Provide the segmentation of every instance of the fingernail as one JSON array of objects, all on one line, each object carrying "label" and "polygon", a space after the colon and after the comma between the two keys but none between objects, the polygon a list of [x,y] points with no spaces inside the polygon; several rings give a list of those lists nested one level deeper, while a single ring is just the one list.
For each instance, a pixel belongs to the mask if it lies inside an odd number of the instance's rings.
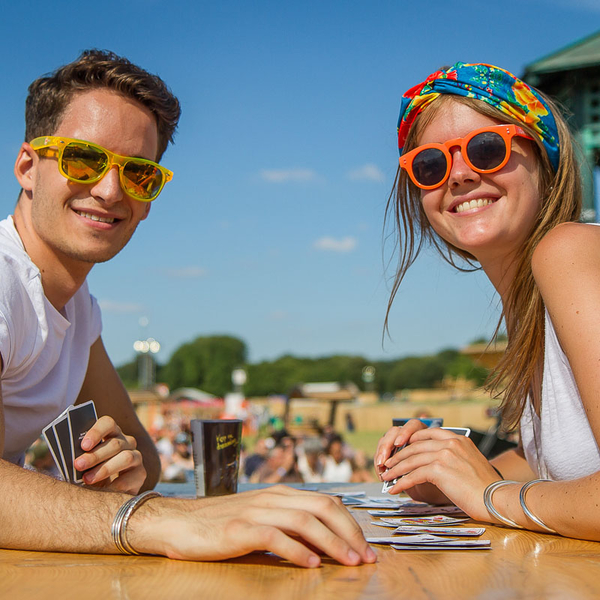
[{"label": "fingernail", "polygon": [[85,469],[86,467],[86,460],[83,458],[78,458],[74,463],[75,467],[79,470],[81,471]]},{"label": "fingernail", "polygon": [[315,568],[319,566],[321,562],[319,557],[315,555],[311,555],[308,560],[308,564],[309,568]]},{"label": "fingernail", "polygon": [[366,553],[366,557],[368,561],[373,562],[376,560],[377,556],[373,549],[369,546],[367,549]]},{"label": "fingernail", "polygon": [[357,552],[353,551],[355,550],[350,549],[348,552],[348,558],[349,558],[351,562],[356,563],[360,562],[360,557]]},{"label": "fingernail", "polygon": [[395,446],[399,446],[402,445],[402,438],[399,437],[395,439],[394,444]]},{"label": "fingernail", "polygon": [[379,455],[377,459],[377,465],[380,466],[382,465],[383,461],[383,456],[381,455]]},{"label": "fingernail", "polygon": [[92,444],[90,440],[88,438],[84,438],[81,443],[81,445],[82,449],[87,450],[91,449]]}]

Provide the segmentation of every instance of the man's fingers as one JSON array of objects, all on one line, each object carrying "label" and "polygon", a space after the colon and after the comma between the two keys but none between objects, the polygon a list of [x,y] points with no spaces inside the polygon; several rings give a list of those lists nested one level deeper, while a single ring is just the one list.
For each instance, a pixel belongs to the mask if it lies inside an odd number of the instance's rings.
[{"label": "man's fingers", "polygon": [[87,451],[92,449],[104,439],[108,437],[113,437],[121,434],[121,430],[112,417],[106,415],[99,418],[96,422],[87,432],[81,443],[82,449]]},{"label": "man's fingers", "polygon": [[126,436],[122,435],[115,437],[110,437],[105,441],[96,446],[90,451],[82,455],[75,461],[75,465],[78,470],[83,471],[91,468],[101,463],[110,459],[110,458],[128,450],[135,450],[137,446],[136,440],[131,436]]},{"label": "man's fingers", "polygon": [[84,482],[88,484],[97,483],[116,475],[122,472],[142,467],[143,461],[141,453],[137,450],[125,450],[113,456],[108,460],[100,463],[96,467],[86,471],[83,476]]}]

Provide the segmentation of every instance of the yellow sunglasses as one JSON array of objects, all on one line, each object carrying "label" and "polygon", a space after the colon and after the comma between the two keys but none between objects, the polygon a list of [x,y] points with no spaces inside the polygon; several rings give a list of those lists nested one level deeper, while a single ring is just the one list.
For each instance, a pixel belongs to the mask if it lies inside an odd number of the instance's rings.
[{"label": "yellow sunglasses", "polygon": [[57,156],[59,172],[65,177],[72,182],[90,184],[99,181],[114,165],[118,165],[120,182],[123,190],[134,199],[146,202],[154,200],[161,192],[166,182],[172,179],[173,173],[155,162],[141,158],[121,156],[93,143],[76,139],[54,136],[41,136],[29,142],[32,149],[44,156],[51,157]]}]

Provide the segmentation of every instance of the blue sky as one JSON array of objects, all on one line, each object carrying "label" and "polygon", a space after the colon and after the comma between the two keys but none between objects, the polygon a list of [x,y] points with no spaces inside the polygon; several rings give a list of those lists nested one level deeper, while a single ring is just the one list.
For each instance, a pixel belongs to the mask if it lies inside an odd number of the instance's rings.
[{"label": "blue sky", "polygon": [[26,14],[17,2],[3,8],[0,43],[4,89],[0,99],[5,134],[0,145],[0,170],[5,183],[1,206],[3,215],[11,213],[19,190],[11,170],[23,135],[23,104],[30,81],[75,58],[86,47],[111,49],[161,76],[181,100],[183,113],[175,145],[166,152],[162,163],[176,173],[125,250],[110,262],[93,268],[89,285],[103,307],[104,341],[116,365],[132,359],[135,339],[152,336],[163,344],[158,359],[164,363],[180,344],[201,335],[227,333],[244,339],[251,361],[274,358],[284,353],[313,356],[342,352],[383,359],[461,346],[493,330],[498,316],[497,301],[484,275],[456,273],[433,255],[424,255],[410,271],[393,308],[390,323],[392,338],[382,347],[382,327],[388,296],[388,276],[384,272],[382,228],[384,210],[397,165],[395,127],[401,94],[440,66],[458,61],[495,63],[520,75],[525,65],[600,28],[600,4],[595,0],[513,0],[484,4],[479,0],[410,2],[337,0],[195,2],[143,0],[81,4],[61,1],[29,3]]}]

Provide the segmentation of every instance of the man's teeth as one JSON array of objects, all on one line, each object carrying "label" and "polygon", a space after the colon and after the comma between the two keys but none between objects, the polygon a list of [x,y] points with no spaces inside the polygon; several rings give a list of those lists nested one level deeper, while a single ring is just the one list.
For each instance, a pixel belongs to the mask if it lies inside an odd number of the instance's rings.
[{"label": "man's teeth", "polygon": [[115,219],[114,218],[102,217],[92,214],[80,211],[74,211],[78,214],[86,218],[96,221],[106,223],[110,223],[108,224],[114,223]]},{"label": "man's teeth", "polygon": [[464,202],[455,207],[455,212],[462,212],[464,211],[482,207],[493,203],[495,201],[492,199],[478,199]]}]

